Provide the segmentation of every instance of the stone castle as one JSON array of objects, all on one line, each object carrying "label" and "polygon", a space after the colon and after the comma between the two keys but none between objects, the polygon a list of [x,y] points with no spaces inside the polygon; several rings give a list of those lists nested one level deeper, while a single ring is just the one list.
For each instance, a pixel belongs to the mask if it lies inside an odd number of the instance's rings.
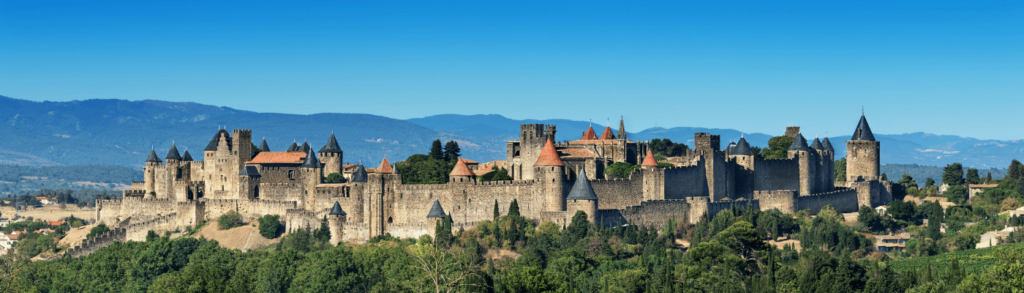
[{"label": "stone castle", "polygon": [[[288,231],[319,227],[326,218],[332,231],[332,241],[364,241],[379,234],[413,238],[434,233],[435,217],[451,215],[454,229],[474,227],[478,222],[492,219],[495,201],[504,215],[513,200],[517,200],[522,215],[536,221],[551,221],[565,226],[577,211],[584,211],[591,222],[601,225],[629,224],[659,226],[670,218],[695,223],[731,206],[778,210],[788,213],[809,209],[815,213],[827,204],[843,212],[854,212],[861,206],[878,206],[892,201],[891,182],[879,181],[879,142],[875,140],[863,115],[848,143],[846,179],[834,180],[834,151],[828,138],[808,143],[797,128],[789,128],[786,135],[794,139],[785,159],[756,159],[745,138],[722,149],[719,135],[695,133],[694,147],[674,167],[660,168],[646,142],[629,141],[622,121],[616,136],[608,126],[599,137],[591,127],[577,140],[557,142],[555,125],[522,124],[518,141],[508,142],[505,164],[513,181],[481,182],[461,159],[445,184],[402,184],[402,177],[386,159],[371,173],[360,164],[347,173],[347,183],[326,183],[324,178],[331,173],[344,173],[343,152],[333,134],[318,152],[307,144],[293,144],[284,152],[271,152],[264,141],[255,157],[251,130],[218,130],[204,150],[202,161],[193,160],[187,150],[182,156],[173,144],[163,161],[152,150],[146,161],[144,182],[134,182],[122,199],[97,201],[96,220],[118,229],[116,239],[143,240],[146,232],[180,231],[203,220],[212,221],[231,210],[250,220],[269,214],[280,215]],[[641,165],[626,178],[606,178],[604,169],[618,161]]]}]

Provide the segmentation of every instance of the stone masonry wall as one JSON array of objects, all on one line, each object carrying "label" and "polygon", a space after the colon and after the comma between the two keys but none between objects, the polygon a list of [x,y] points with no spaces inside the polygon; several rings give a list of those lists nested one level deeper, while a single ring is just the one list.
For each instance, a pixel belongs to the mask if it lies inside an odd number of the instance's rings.
[{"label": "stone masonry wall", "polygon": [[109,231],[89,239],[83,240],[81,244],[65,251],[63,257],[75,257],[84,256],[92,253],[115,242],[125,242],[126,230],[121,228],[116,228]]},{"label": "stone masonry wall", "polygon": [[688,214],[690,211],[690,205],[684,200],[659,200],[655,201],[646,201],[637,206],[627,207],[621,211],[621,215],[626,222],[633,225],[655,227],[659,229],[663,228],[665,222],[670,219],[674,219],[680,222],[688,221]]},{"label": "stone masonry wall", "polygon": [[754,190],[799,190],[799,168],[797,159],[755,159],[754,166],[754,172],[755,176],[754,185]]},{"label": "stone masonry wall", "polygon": [[753,195],[754,199],[758,200],[761,209],[766,211],[773,209],[778,209],[780,212],[793,214],[798,210],[796,201],[797,193],[795,190],[760,190],[754,191]]},{"label": "stone masonry wall", "polygon": [[688,197],[694,197],[709,196],[709,191],[707,183],[705,168],[705,164],[701,160],[695,166],[664,168],[665,175],[664,184],[665,199],[684,199]]},{"label": "stone masonry wall", "polygon": [[813,214],[817,214],[824,205],[831,205],[841,213],[857,212],[859,208],[858,203],[856,190],[844,189],[836,191],[805,196],[800,196],[796,198],[798,210],[810,209]]}]

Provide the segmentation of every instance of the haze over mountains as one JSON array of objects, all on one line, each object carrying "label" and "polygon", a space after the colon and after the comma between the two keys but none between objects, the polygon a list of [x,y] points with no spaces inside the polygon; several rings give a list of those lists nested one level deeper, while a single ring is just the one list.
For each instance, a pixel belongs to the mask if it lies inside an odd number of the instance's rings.
[{"label": "haze over mountains", "polygon": [[[459,141],[465,158],[482,161],[505,159],[505,141],[517,139],[520,123],[557,124],[559,140],[578,139],[591,122],[553,119],[545,120],[516,120],[497,115],[440,115],[404,120],[365,114],[330,113],[307,115],[261,113],[200,104],[157,101],[95,100],[64,102],[34,102],[0,96],[0,136],[0,163],[32,166],[98,164],[141,166],[151,146],[162,158],[174,141],[182,152],[187,147],[198,161],[202,156],[202,150],[219,127],[252,129],[255,144],[265,137],[272,151],[282,151],[293,141],[307,140],[318,150],[333,130],[344,152],[345,161],[351,163],[361,161],[374,165],[384,156],[401,160],[414,153],[425,153],[434,139]],[[940,166],[954,162],[977,168],[1005,168],[1011,159],[1024,159],[1024,140],[1003,141],[978,139],[949,135],[918,133],[891,135],[874,133],[882,145],[882,164],[914,164]],[[630,129],[629,117],[624,118],[630,141],[666,138],[692,146],[693,132],[708,132],[722,136],[722,148],[741,137],[739,130],[692,127]],[[783,128],[777,134],[743,133],[752,146],[765,146],[772,136],[784,134]],[[830,136],[839,158],[845,154],[845,143],[850,134]],[[851,132],[859,117],[839,117],[849,121]],[[599,134],[606,123],[594,123],[593,127]],[[612,128],[617,131],[619,121],[611,119]]]}]

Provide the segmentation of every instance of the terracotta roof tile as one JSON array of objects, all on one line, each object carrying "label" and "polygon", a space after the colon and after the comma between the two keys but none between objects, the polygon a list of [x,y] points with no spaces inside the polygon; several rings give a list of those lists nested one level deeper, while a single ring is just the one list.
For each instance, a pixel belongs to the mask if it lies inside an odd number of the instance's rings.
[{"label": "terracotta roof tile", "polygon": [[644,160],[641,165],[644,166],[653,166],[657,168],[658,164],[652,151],[648,150]]},{"label": "terracotta roof tile", "polygon": [[302,164],[305,160],[307,154],[302,152],[261,152],[254,158],[246,164]]},{"label": "terracotta roof tile", "polygon": [[[544,147],[535,164],[535,166],[564,166],[564,164],[561,160],[551,140],[549,138],[546,142]],[[591,134],[593,134],[592,129],[590,130]]]},{"label": "terracotta roof tile", "polygon": [[559,152],[568,156],[575,157],[596,157],[598,156],[589,150],[581,148],[564,148],[559,151]]},{"label": "terracotta roof tile", "polygon": [[597,140],[598,138],[595,132],[591,126],[584,132],[582,137],[581,140]]},{"label": "terracotta roof tile", "polygon": [[386,158],[384,158],[381,163],[381,165],[376,169],[381,173],[392,173],[393,169],[389,162]]},{"label": "terracotta roof tile", "polygon": [[601,136],[600,139],[605,140],[614,140],[615,138],[614,133],[613,135],[612,131],[609,126],[606,126],[606,127]]},{"label": "terracotta roof tile", "polygon": [[450,174],[450,176],[475,176],[475,175],[468,167],[464,161],[460,160],[459,160],[455,166]]},{"label": "terracotta roof tile", "polygon": [[470,159],[459,158],[459,160],[465,162],[467,164],[479,164],[479,162],[478,161],[468,160]]}]

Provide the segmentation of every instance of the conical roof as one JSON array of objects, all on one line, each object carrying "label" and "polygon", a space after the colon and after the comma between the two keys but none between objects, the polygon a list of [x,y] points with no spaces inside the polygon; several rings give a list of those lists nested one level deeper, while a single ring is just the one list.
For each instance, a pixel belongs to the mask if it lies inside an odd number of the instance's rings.
[{"label": "conical roof", "polygon": [[438,200],[436,198],[433,204],[433,205],[428,213],[427,218],[445,218],[445,213]]},{"label": "conical roof", "polygon": [[261,175],[258,171],[258,169],[254,166],[245,166],[238,175],[243,176],[248,176],[257,178],[262,176]]},{"label": "conical roof", "polygon": [[333,132],[332,132],[327,143],[318,151],[321,153],[342,153],[342,150],[340,148]]},{"label": "conical roof", "polygon": [[611,126],[606,126],[606,127],[601,136],[600,135],[600,139],[605,140],[613,140],[616,138],[615,137],[610,127]]},{"label": "conical roof", "polygon": [[546,142],[544,147],[539,156],[537,162],[536,160],[535,166],[564,166],[564,164],[560,158],[550,138]]},{"label": "conical roof", "polygon": [[164,158],[167,160],[182,160],[182,158],[179,152],[176,147],[176,145],[172,143],[172,146],[169,151],[166,157]]},{"label": "conical roof", "polygon": [[859,122],[857,127],[855,130],[851,140],[858,140],[875,141],[873,134],[864,115],[862,115]]},{"label": "conical roof", "polygon": [[338,201],[336,201],[330,211],[329,215],[339,215],[343,216],[347,215],[342,209]]},{"label": "conical roof", "polygon": [[149,154],[147,160],[146,158],[146,162],[162,163],[162,160],[158,158],[158,157],[155,152],[155,150],[151,149],[151,151]]},{"label": "conical roof", "polygon": [[794,139],[789,149],[791,151],[809,151],[809,150],[806,139],[801,135],[803,134],[798,133],[796,137]]},{"label": "conical roof", "polygon": [[286,150],[286,152],[300,152],[301,150],[301,149],[294,140],[293,142]]},{"label": "conical roof", "polygon": [[384,173],[384,174],[393,172],[393,169],[387,158],[384,158],[381,163],[377,170],[377,173]]},{"label": "conical roof", "polygon": [[362,164],[359,164],[356,170],[351,176],[350,182],[367,182],[368,178],[367,172]]},{"label": "conical roof", "polygon": [[657,167],[658,165],[657,160],[656,162],[655,156],[651,150],[648,150],[646,155],[641,165],[642,166],[650,166]]},{"label": "conical roof", "polygon": [[812,149],[819,150],[823,150],[823,147],[819,139],[816,137],[814,141],[811,143],[810,148]]},{"label": "conical roof", "polygon": [[228,146],[231,146],[231,142],[230,135],[225,129],[219,129],[218,131],[210,141],[205,149],[205,151],[216,151],[218,146],[220,137],[223,135],[227,138],[227,142]]},{"label": "conical roof", "polygon": [[259,145],[259,149],[263,152],[271,152],[271,151],[265,139],[265,137],[262,141],[260,147]]},{"label": "conical roof", "polygon": [[300,167],[307,168],[318,168],[321,166],[319,161],[316,156],[316,155],[312,150],[308,150],[305,160]]},{"label": "conical roof", "polygon": [[309,153],[311,149],[311,148],[307,141],[304,141],[304,142],[301,149],[302,152]]},{"label": "conical roof", "polygon": [[822,141],[822,146],[824,151],[825,150],[830,152],[834,152],[835,151],[833,147],[828,138],[829,137],[825,137]]},{"label": "conical roof", "polygon": [[746,138],[741,137],[739,141],[736,144],[736,145],[731,153],[730,151],[730,155],[739,155],[752,156],[754,155],[748,143],[745,139]]},{"label": "conical roof", "polygon": [[570,192],[566,199],[569,200],[596,200],[598,199],[593,189],[585,172],[585,170],[581,169],[578,175],[577,179]]},{"label": "conical roof", "polygon": [[591,126],[584,132],[582,137],[581,140],[597,140],[598,138],[595,132]]},{"label": "conical roof", "polygon": [[193,161],[193,159],[187,149],[182,156],[183,157],[182,161]]},{"label": "conical roof", "polygon": [[473,176],[475,175],[468,167],[463,160],[459,159],[453,169],[449,175],[450,176]]}]

